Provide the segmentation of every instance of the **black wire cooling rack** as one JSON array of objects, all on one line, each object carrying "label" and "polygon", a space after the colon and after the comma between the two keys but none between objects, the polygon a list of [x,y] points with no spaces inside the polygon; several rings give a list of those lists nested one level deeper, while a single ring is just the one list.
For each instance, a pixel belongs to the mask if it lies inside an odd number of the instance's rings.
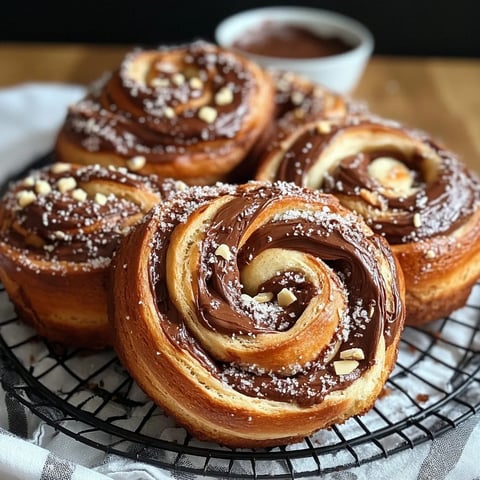
[{"label": "black wire cooling rack", "polygon": [[448,317],[421,328],[406,327],[402,337],[397,364],[382,394],[371,411],[362,416],[353,417],[344,424],[317,433],[294,445],[269,449],[231,449],[196,440],[169,418],[144,395],[122,367],[113,351],[92,352],[76,349],[66,349],[40,339],[33,330],[16,317],[4,289],[0,290],[0,350],[4,363],[1,381],[3,388],[49,425],[81,442],[97,449],[169,469],[206,476],[241,479],[286,478],[291,479],[342,470],[387,457],[433,439],[454,428],[480,410],[480,282],[474,288],[466,306]]}]

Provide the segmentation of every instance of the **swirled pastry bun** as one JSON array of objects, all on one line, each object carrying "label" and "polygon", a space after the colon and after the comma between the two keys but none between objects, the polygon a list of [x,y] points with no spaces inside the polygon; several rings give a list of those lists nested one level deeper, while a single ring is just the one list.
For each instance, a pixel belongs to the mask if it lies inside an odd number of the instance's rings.
[{"label": "swirled pastry bun", "polygon": [[111,258],[121,239],[154,205],[170,195],[176,189],[174,181],[161,181],[156,177],[142,177],[112,168],[96,166],[76,166],[64,163],[58,163],[44,169],[34,171],[27,177],[11,185],[0,205],[0,278],[20,317],[33,325],[41,336],[57,342],[93,348],[101,347],[111,343],[110,329],[108,324],[106,282]]},{"label": "swirled pastry bun", "polygon": [[425,134],[410,130],[396,123],[374,118],[356,119],[348,121],[310,123],[294,131],[280,144],[262,159],[256,178],[270,181],[283,180],[334,194],[344,205],[362,215],[372,229],[385,237],[398,257],[403,269],[406,283],[407,324],[419,324],[446,316],[465,303],[473,285],[480,276],[480,184],[478,178],[453,154],[435,143]]},{"label": "swirled pastry bun", "polygon": [[368,110],[364,104],[336,93],[304,77],[292,72],[282,71],[270,71],[275,87],[275,104],[274,119],[264,131],[260,139],[256,143],[250,155],[250,168],[246,179],[253,179],[258,165],[259,159],[282,143],[291,133],[307,123],[324,120],[340,120],[347,116],[364,114]]},{"label": "swirled pastry bun", "polygon": [[272,71],[271,74],[275,83],[275,116],[277,129],[287,133],[309,122],[332,119],[342,119],[349,115],[358,115],[367,113],[367,108],[365,104],[334,92],[306,78],[292,72]]},{"label": "swirled pastry bun", "polygon": [[237,54],[203,42],[196,42],[188,45],[154,50],[139,50],[128,54],[118,69],[102,82],[87,97],[71,107],[57,140],[55,149],[58,159],[83,164],[99,163],[105,165],[123,166],[142,174],[154,174],[183,180],[191,184],[207,184],[226,179],[234,169],[238,168],[255,142],[272,118],[274,105],[274,88],[270,76],[256,64]]},{"label": "swirled pastry bun", "polygon": [[271,446],[296,441],[313,432],[368,410],[376,399],[396,360],[398,342],[404,319],[403,278],[386,241],[372,232],[362,219],[340,205],[333,196],[302,189],[290,184],[250,183],[242,186],[192,187],[152,211],[122,242],[112,270],[110,313],[115,329],[115,347],[123,364],[151,398],[199,438],[239,447]]}]

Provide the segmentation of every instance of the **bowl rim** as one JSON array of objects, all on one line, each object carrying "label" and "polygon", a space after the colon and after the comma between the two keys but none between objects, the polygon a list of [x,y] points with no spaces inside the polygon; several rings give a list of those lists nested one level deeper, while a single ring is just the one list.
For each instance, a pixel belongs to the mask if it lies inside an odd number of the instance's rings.
[{"label": "bowl rim", "polygon": [[[353,57],[363,56],[367,57],[372,54],[374,47],[374,37],[367,27],[355,19],[337,12],[323,9],[299,6],[272,6],[243,10],[226,17],[218,23],[213,34],[217,44],[224,48],[230,48],[262,63],[267,63],[272,66],[281,66],[287,62],[299,68],[318,68],[320,63],[325,66],[333,66],[334,64],[352,60]],[[277,20],[283,18],[291,23],[302,23],[306,15],[326,25],[337,27],[340,32],[353,33],[359,40],[358,44],[349,50],[343,53],[322,57],[306,58],[275,57],[251,53],[231,46],[235,36],[229,41],[224,37],[230,37],[229,30],[240,22],[246,23],[241,30],[245,30],[259,24],[266,19],[260,15],[272,14],[271,20]]]}]

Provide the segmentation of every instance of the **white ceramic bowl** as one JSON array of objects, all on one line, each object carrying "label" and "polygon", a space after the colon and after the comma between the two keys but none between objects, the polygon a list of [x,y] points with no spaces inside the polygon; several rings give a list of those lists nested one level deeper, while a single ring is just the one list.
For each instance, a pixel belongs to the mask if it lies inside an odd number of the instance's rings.
[{"label": "white ceramic bowl", "polygon": [[354,45],[352,49],[344,53],[323,57],[307,59],[269,57],[250,53],[245,51],[241,52],[265,67],[296,72],[339,93],[350,93],[356,85],[372,53],[374,44],[373,37],[367,28],[357,21],[337,13],[313,8],[293,7],[271,7],[261,8],[240,12],[223,20],[217,27],[215,31],[216,42],[222,47],[231,48],[234,42],[246,32],[259,26],[265,21],[278,22],[303,27],[315,33],[325,36],[339,37],[349,44]]}]

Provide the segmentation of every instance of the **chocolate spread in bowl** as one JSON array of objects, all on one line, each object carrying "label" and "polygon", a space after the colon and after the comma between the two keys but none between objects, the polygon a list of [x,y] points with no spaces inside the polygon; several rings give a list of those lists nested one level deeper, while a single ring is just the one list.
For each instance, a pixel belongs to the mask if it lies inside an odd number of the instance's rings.
[{"label": "chocolate spread in bowl", "polygon": [[319,35],[306,28],[297,25],[270,21],[266,21],[254,28],[247,30],[241,38],[237,38],[233,43],[234,48],[254,54],[272,57],[305,59],[323,57],[341,54],[353,49],[354,45],[349,44],[344,40],[335,36]]}]

